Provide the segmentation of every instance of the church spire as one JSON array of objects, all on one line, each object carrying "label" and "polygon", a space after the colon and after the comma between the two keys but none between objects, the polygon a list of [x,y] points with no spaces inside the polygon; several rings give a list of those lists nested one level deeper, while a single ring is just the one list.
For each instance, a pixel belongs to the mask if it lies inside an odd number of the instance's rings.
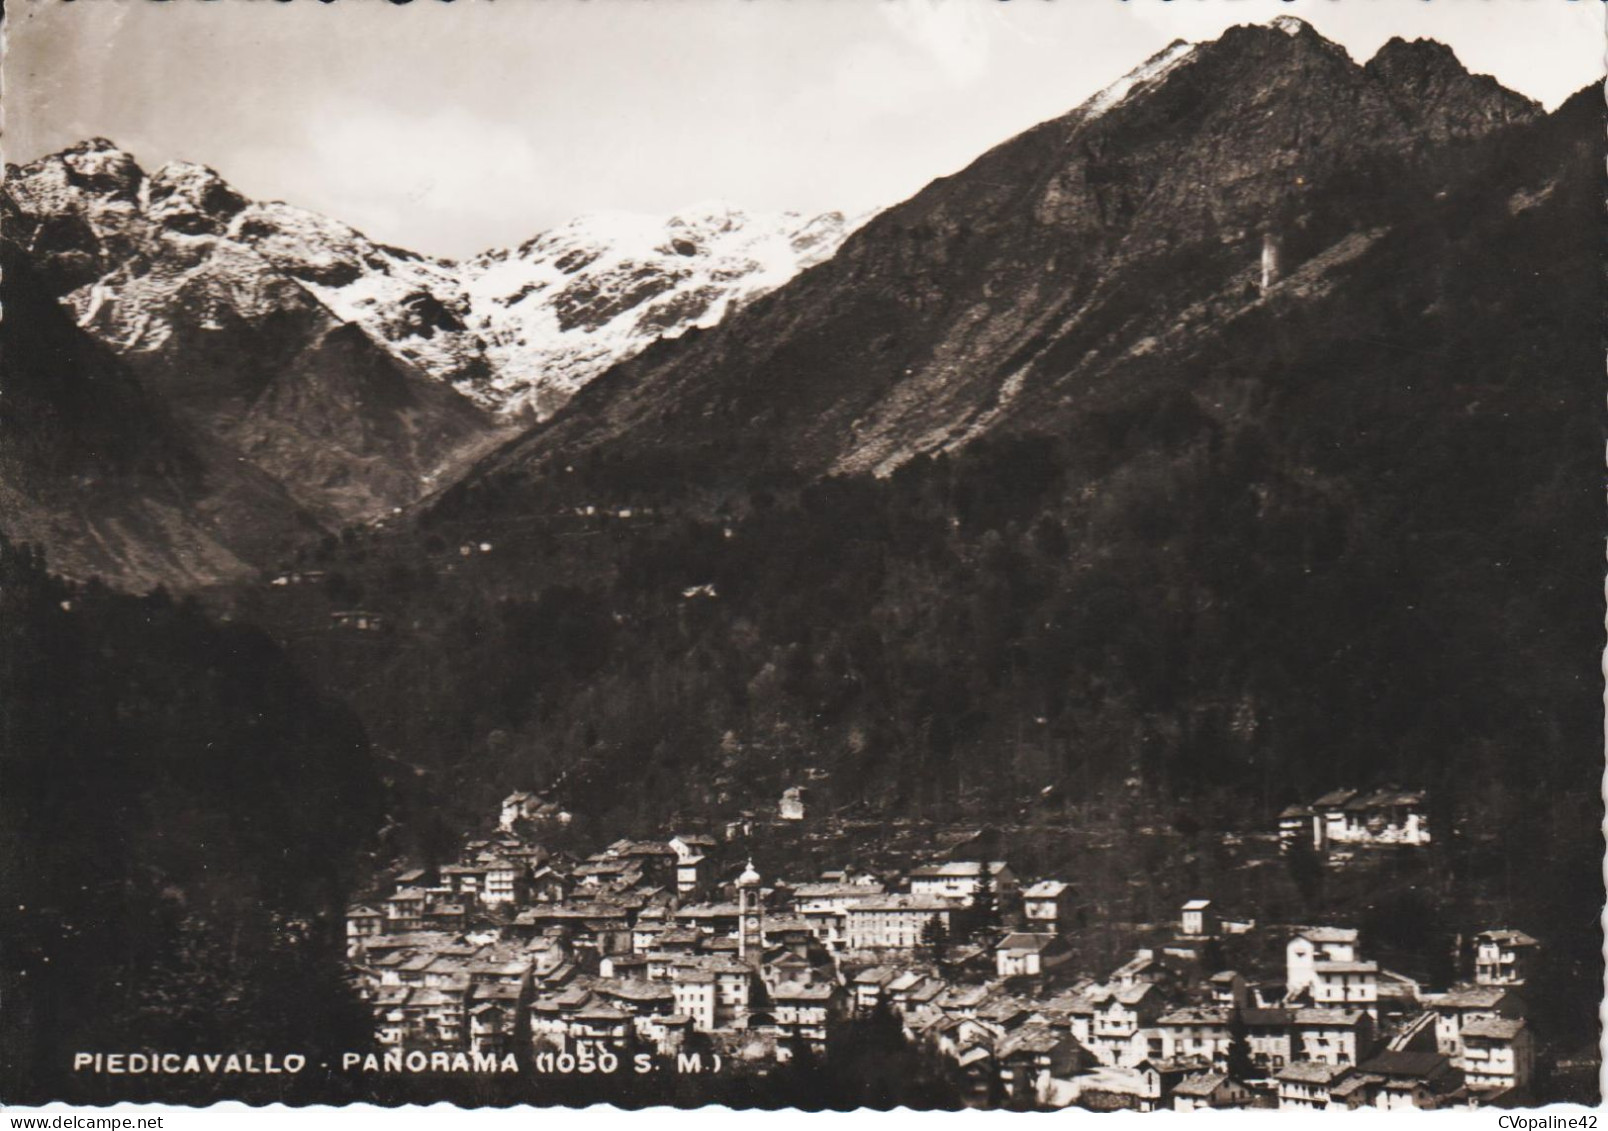
[{"label": "church spire", "polygon": [[763,951],[763,910],[761,900],[761,878],[750,858],[745,869],[737,879],[739,914],[738,952],[740,959],[751,964],[759,964]]}]

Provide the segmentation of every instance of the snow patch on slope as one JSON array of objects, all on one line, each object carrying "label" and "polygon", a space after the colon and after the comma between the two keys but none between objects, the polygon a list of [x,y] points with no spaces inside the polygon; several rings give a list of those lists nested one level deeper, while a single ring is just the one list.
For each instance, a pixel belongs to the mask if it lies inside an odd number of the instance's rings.
[{"label": "snow patch on slope", "polygon": [[345,224],[277,202],[253,205],[237,218],[230,235],[249,243],[281,272],[293,277],[339,319],[357,324],[407,362],[475,398],[474,384],[484,379],[486,366],[483,343],[467,328],[468,307],[456,264],[377,244]]},{"label": "snow patch on slope", "polygon": [[1099,118],[1124,101],[1140,88],[1150,86],[1161,80],[1192,56],[1197,48],[1196,44],[1178,40],[1148,60],[1138,68],[1114,82],[1084,104],[1084,121],[1090,121]]},{"label": "snow patch on slope", "polygon": [[810,218],[795,213],[753,214],[717,202],[690,209],[669,219],[623,211],[588,214],[544,233],[515,250],[487,252],[464,265],[470,327],[484,340],[495,374],[490,384],[505,412],[523,409],[543,417],[604,369],[641,351],[654,341],[713,326],[732,311],[790,280],[797,273],[829,257],[866,217],[846,218],[836,211]]}]

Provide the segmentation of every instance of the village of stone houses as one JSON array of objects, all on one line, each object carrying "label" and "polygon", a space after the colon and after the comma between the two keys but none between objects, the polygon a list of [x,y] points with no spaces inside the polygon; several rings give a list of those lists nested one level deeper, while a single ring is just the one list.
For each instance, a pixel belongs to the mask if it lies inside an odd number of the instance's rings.
[{"label": "village of stone houses", "polygon": [[[1149,922],[1115,923],[1072,875],[1029,875],[993,852],[1000,830],[886,826],[873,843],[861,831],[859,860],[818,869],[771,870],[762,859],[809,859],[806,844],[833,851],[846,830],[808,814],[805,789],[788,789],[773,814],[744,813],[717,829],[618,842],[584,856],[549,846],[564,841],[570,815],[546,797],[516,791],[453,863],[398,871],[348,914],[349,969],[373,1017],[377,1064],[516,1063],[542,1079],[654,1066],[763,1076],[795,1061],[825,1058],[841,1035],[875,1017],[948,1076],[964,1106],[1138,1111],[1255,1108],[1288,1110],[1431,1109],[1526,1105],[1549,1046],[1525,1003],[1526,984],[1547,960],[1546,942],[1505,921],[1459,937],[1446,984],[1429,985],[1383,965],[1366,931],[1347,921],[1265,922],[1203,890]],[[1338,790],[1282,812],[1277,830],[1237,840],[1251,864],[1281,869],[1293,854],[1373,884],[1389,860],[1415,867],[1436,849],[1423,791]]]}]

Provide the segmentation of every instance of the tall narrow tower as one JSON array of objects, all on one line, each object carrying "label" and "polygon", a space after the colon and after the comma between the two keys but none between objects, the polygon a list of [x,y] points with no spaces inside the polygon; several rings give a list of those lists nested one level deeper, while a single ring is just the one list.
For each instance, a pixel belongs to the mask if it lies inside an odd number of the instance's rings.
[{"label": "tall narrow tower", "polygon": [[737,889],[739,909],[739,959],[752,964],[760,963],[763,952],[763,914],[761,902],[761,878],[750,860],[737,881]]},{"label": "tall narrow tower", "polygon": [[1278,280],[1280,272],[1280,242],[1276,233],[1271,230],[1264,232],[1261,256],[1261,290],[1265,293]]}]

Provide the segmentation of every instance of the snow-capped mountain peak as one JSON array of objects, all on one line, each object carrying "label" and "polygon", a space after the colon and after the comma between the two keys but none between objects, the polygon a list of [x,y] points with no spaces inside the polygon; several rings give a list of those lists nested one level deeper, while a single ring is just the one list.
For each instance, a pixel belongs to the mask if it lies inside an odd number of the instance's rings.
[{"label": "snow-capped mountain peak", "polygon": [[174,162],[163,166],[143,183],[142,199],[147,217],[163,228],[188,234],[224,234],[231,219],[247,207],[248,201],[209,167],[186,162]]},{"label": "snow-capped mountain peak", "polygon": [[[285,302],[312,301],[340,321],[355,325],[392,356],[503,416],[547,416],[595,376],[661,338],[706,326],[831,255],[859,222],[841,214],[751,213],[723,201],[703,201],[668,217],[622,212],[588,213],[540,234],[515,249],[490,251],[458,264],[377,243],[349,225],[285,203],[251,201],[207,166],[173,161],[147,176],[130,154],[104,139],[93,139],[10,172],[6,189],[21,227],[41,240],[44,268],[81,323],[122,350],[151,350],[168,341],[184,304],[165,303],[204,274],[209,292],[229,293],[228,305],[260,312]],[[200,320],[208,325],[215,302],[207,301]]]},{"label": "snow-capped mountain peak", "polygon": [[669,218],[619,211],[588,213],[541,234],[514,250],[483,253],[464,265],[463,277],[471,312],[470,325],[486,343],[497,403],[544,416],[598,373],[663,337],[675,337],[692,327],[709,327],[729,313],[831,255],[859,222],[835,212],[809,217],[793,212],[753,214],[716,200],[686,208]]}]

